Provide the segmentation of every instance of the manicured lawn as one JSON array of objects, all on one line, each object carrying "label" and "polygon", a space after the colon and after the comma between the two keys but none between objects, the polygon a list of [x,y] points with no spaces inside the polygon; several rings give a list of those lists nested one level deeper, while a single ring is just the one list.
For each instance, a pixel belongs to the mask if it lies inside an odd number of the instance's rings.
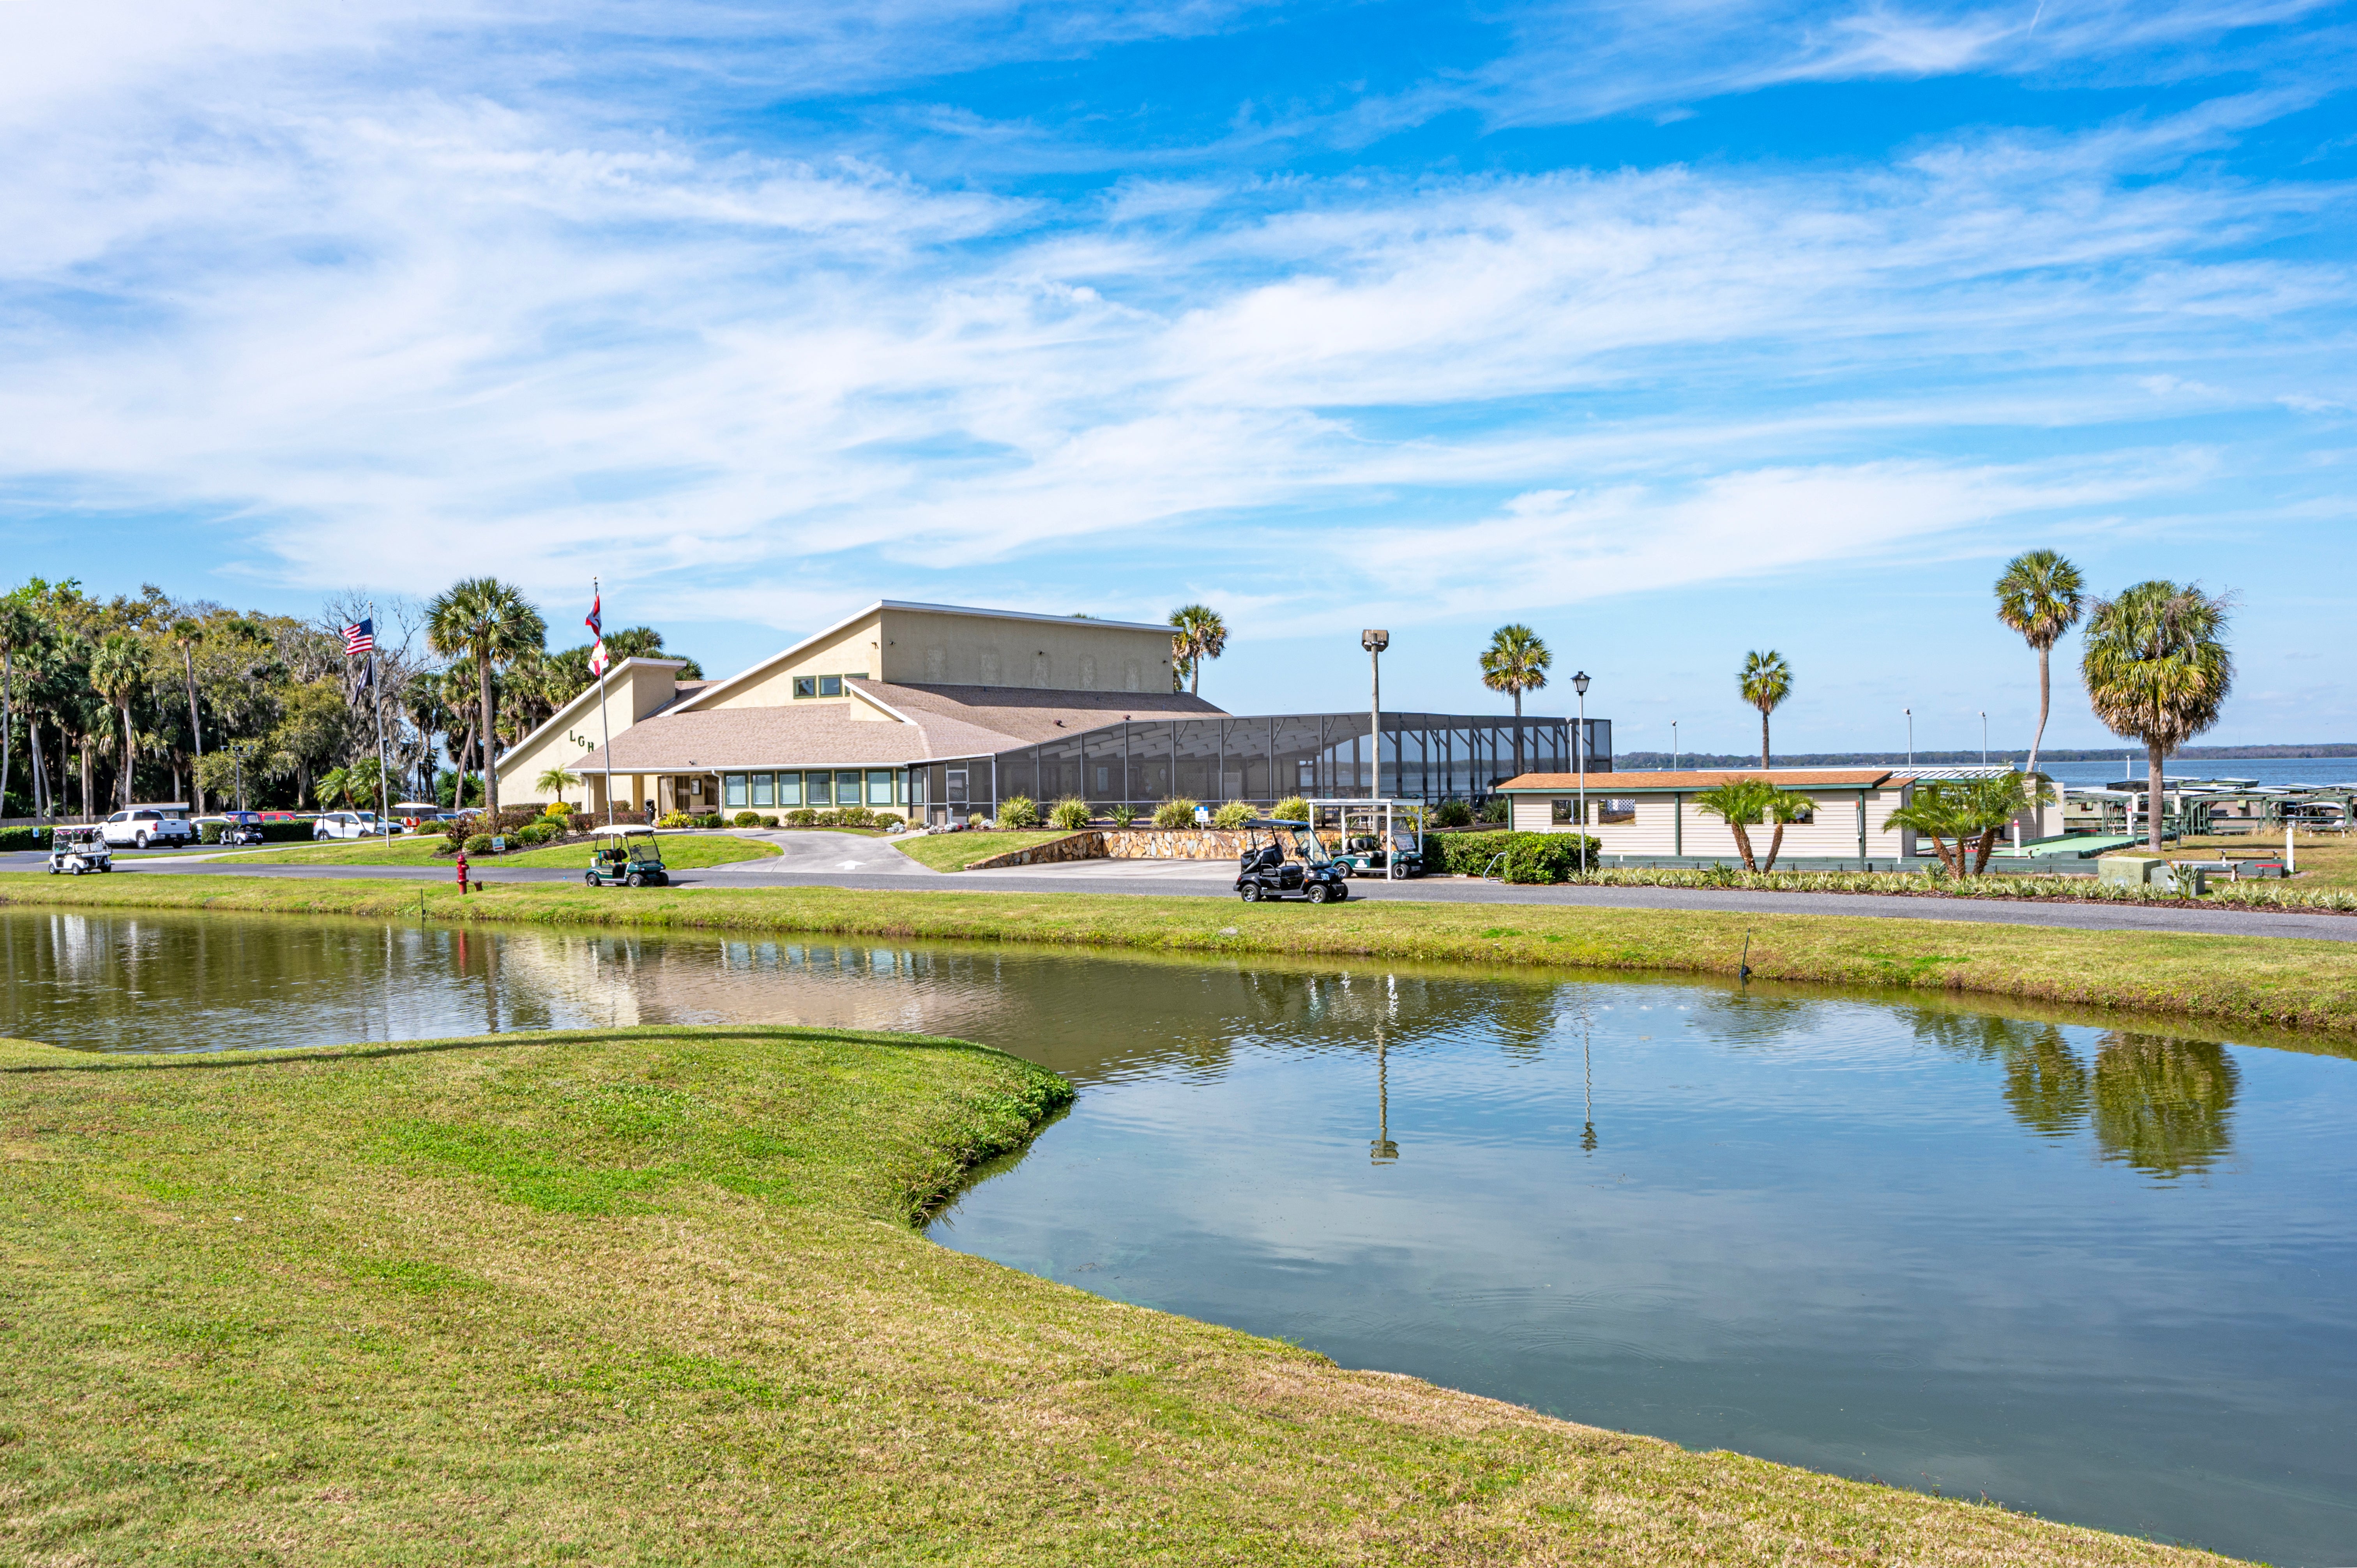
[{"label": "manicured lawn", "polygon": [[897,846],[910,857],[937,871],[956,872],[964,869],[972,862],[1070,835],[1063,830],[964,832],[954,833],[911,836],[897,841]]},{"label": "manicured lawn", "polygon": [[2127,930],[2089,930],[1938,920],[1932,900],[1922,919],[1686,910],[1354,901],[1327,908],[1070,892],[963,892],[953,882],[908,893],[828,887],[644,889],[620,897],[565,884],[492,883],[482,895],[462,898],[447,885],[143,875],[65,880],[35,874],[0,875],[0,905],[343,914],[430,919],[1002,941],[1243,957],[1260,954],[1574,970],[1735,974],[1746,950],[1756,979],[1986,995],[2298,1030],[2342,1040],[2357,1036],[2357,942]]},{"label": "manicured lawn", "polygon": [[[389,843],[327,842],[237,855],[235,864],[454,865],[452,858],[434,852],[444,841],[438,837],[393,839]],[[688,869],[779,855],[776,845],[714,832],[661,833],[657,837],[667,865]],[[493,856],[470,856],[470,866],[565,867],[586,869],[595,850],[586,840]]]},{"label": "manicured lawn", "polygon": [[[2347,834],[2300,834],[2295,842],[2297,873],[2285,886],[2295,887],[2341,888],[2357,889],[2357,843]],[[2168,850],[2169,858],[2183,858],[2207,852],[2244,856],[2260,850],[2279,857],[2284,847],[2281,832],[2272,835],[2190,837]]]},{"label": "manicured lawn", "polygon": [[1102,1299],[932,1245],[910,1221],[975,1162],[1019,1144],[1070,1093],[1059,1079],[1005,1056],[952,1043],[806,1030],[650,1028],[256,1058],[113,1060],[0,1044],[0,1501],[8,1560],[29,1563],[2192,1563],[2222,1561],[1942,1498],[1570,1424],[1395,1376],[1340,1370],[1308,1350]]}]

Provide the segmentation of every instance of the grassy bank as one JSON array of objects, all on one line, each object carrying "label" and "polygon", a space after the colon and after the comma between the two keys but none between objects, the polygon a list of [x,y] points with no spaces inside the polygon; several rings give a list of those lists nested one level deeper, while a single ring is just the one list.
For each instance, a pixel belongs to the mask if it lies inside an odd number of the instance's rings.
[{"label": "grassy bank", "polygon": [[1067,830],[1045,829],[1027,831],[962,832],[955,833],[909,835],[896,841],[896,848],[935,871],[958,872],[975,861],[1071,835]]},{"label": "grassy bank", "polygon": [[[234,864],[454,865],[454,857],[436,852],[445,842],[439,835],[423,838],[397,838],[386,843],[324,843],[236,854]],[[663,832],[658,838],[666,865],[685,870],[779,855],[780,850],[772,843],[714,832]],[[496,855],[470,856],[470,866],[491,868],[507,866],[587,869],[595,847],[584,840]]]},{"label": "grassy bank", "polygon": [[412,920],[456,920],[1017,942],[1152,951],[1444,961],[1574,970],[1735,974],[1745,957],[1758,979],[1980,994],[2357,1036],[2357,943],[1806,915],[1361,901],[1321,908],[1043,890],[1038,893],[888,892],[837,888],[591,890],[568,885],[498,884],[467,899],[442,885],[143,875],[62,880],[38,875],[0,875],[0,905],[339,914]]},{"label": "grassy bank", "polygon": [[1019,1144],[1068,1095],[1060,1079],[1000,1054],[952,1043],[810,1030],[592,1031],[268,1057],[121,1060],[0,1044],[0,1216],[5,1216],[0,1477],[9,1556],[24,1563],[1200,1562],[2195,1563],[2222,1561],[1910,1493],[1561,1423],[1402,1378],[1340,1370],[1304,1349],[1100,1299],[931,1245],[909,1223],[976,1161]]}]

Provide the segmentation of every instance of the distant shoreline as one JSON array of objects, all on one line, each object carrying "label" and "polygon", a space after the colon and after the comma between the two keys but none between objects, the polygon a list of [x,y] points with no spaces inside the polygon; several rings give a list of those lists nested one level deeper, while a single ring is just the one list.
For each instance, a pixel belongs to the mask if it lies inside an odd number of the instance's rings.
[{"label": "distant shoreline", "polygon": [[[2357,758],[2357,743],[2320,743],[2302,745],[2193,746],[2171,754],[2169,762],[2319,758]],[[1835,767],[1906,766],[1910,759],[1905,752],[1773,753],[1772,759],[1779,767]],[[2130,755],[2138,768],[2145,762],[2142,746],[2127,743],[2104,748],[2043,748],[2040,754],[2041,762],[2115,761]],[[1757,754],[1715,754],[1680,751],[1675,757],[1679,767],[1735,768],[1756,766]],[[1965,750],[1917,750],[1910,760],[1915,765],[1981,764],[1985,754],[1975,748]],[[1613,760],[1620,770],[1668,767],[1672,754],[1652,750],[1620,753]],[[2026,762],[2027,748],[1987,751],[1985,758],[1992,764]]]}]

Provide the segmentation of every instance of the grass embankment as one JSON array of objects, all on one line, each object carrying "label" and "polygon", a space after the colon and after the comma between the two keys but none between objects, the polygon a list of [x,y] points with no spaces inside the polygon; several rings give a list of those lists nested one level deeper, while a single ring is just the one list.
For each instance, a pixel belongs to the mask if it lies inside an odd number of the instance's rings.
[{"label": "grass embankment", "polygon": [[911,835],[897,842],[897,847],[910,857],[936,871],[956,872],[979,860],[1071,835],[1067,830],[963,832],[952,833]]},{"label": "grass embankment", "polygon": [[1298,1348],[1108,1301],[931,1245],[910,1222],[976,1161],[1017,1145],[1070,1095],[1060,1079],[998,1053],[947,1042],[803,1030],[651,1028],[239,1058],[106,1058],[0,1043],[4,1299],[0,1508],[10,1557],[28,1563],[1120,1562],[2217,1563],[2223,1561],[1913,1493],[1561,1423],[1404,1378],[1342,1370]]},{"label": "grass embankment", "polygon": [[[454,857],[436,852],[446,841],[437,835],[425,838],[394,838],[390,843],[331,842],[235,854],[234,864],[454,865]],[[779,855],[776,844],[712,832],[662,832],[657,839],[666,865],[685,870]],[[592,841],[582,840],[496,855],[469,855],[470,868],[511,866],[586,869],[595,850]]]},{"label": "grass embankment", "polygon": [[1528,966],[1546,969],[1734,974],[1745,959],[1760,980],[1973,993],[2357,1036],[2357,942],[1812,915],[1365,901],[1322,907],[1064,892],[888,892],[838,888],[592,890],[570,885],[498,884],[464,899],[448,885],[142,875],[65,881],[38,875],[0,875],[0,905],[365,916],[401,920],[429,919],[989,941],[1246,957],[1261,954]]}]

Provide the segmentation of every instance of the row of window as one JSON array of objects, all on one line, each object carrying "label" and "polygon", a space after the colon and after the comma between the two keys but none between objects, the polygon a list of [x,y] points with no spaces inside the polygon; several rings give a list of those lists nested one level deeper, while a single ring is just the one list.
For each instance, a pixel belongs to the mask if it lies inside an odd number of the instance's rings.
[{"label": "row of window", "polygon": [[[1597,825],[1631,822],[1635,818],[1637,800],[1632,798],[1613,798],[1591,795],[1587,800],[1592,822]],[[1556,825],[1577,825],[1579,822],[1580,799],[1576,796],[1551,799],[1551,822]],[[1809,810],[1792,819],[1796,824],[1813,822],[1813,811]]]},{"label": "row of window", "polygon": [[721,779],[724,809],[781,809],[853,806],[888,807],[902,803],[898,769],[726,773]]},{"label": "row of window", "polygon": [[814,697],[841,697],[844,693],[844,682],[847,680],[864,680],[868,678],[866,672],[853,672],[846,674],[836,674],[793,677],[792,694],[796,699]]}]

